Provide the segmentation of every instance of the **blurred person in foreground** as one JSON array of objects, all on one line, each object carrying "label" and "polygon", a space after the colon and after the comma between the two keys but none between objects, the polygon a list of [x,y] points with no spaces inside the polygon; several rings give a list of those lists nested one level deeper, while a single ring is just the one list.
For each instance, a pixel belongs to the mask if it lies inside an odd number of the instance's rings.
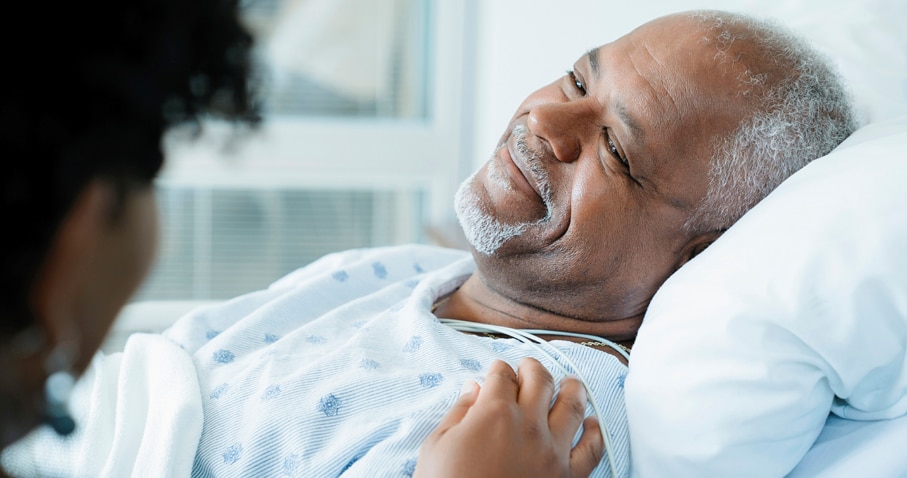
[{"label": "blurred person in foreground", "polygon": [[0,105],[0,140],[4,154],[0,185],[0,208],[5,222],[0,267],[0,449],[43,422],[65,435],[76,426],[66,412],[65,399],[73,379],[85,370],[113,320],[146,275],[156,249],[157,221],[153,182],[163,163],[161,139],[171,126],[217,117],[253,125],[257,116],[248,87],[248,53],[253,41],[237,21],[235,2],[215,0],[130,0],[116,1],[22,3],[10,8],[6,18],[25,25],[29,36],[28,48],[22,47],[23,29],[7,28],[2,33],[8,72],[3,76]]}]

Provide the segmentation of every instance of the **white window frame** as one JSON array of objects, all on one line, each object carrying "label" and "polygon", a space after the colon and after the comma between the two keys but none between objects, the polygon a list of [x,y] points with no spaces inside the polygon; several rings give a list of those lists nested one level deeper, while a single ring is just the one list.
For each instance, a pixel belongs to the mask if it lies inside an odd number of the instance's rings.
[{"label": "white window frame", "polygon": [[[426,191],[428,202],[423,209],[426,224],[445,224],[451,221],[453,196],[458,185],[472,167],[470,129],[463,126],[465,114],[471,110],[468,98],[464,96],[464,82],[469,95],[472,52],[466,51],[474,40],[467,35],[468,27],[473,24],[476,8],[472,0],[432,0],[429,14],[428,91],[428,105],[426,118],[406,120],[382,118],[366,119],[284,117],[265,120],[258,130],[231,143],[225,140],[233,133],[231,127],[225,123],[207,122],[204,126],[204,135],[189,142],[173,140],[178,134],[165,141],[167,162],[158,180],[159,184],[177,187],[220,188],[408,189]],[[231,145],[229,154],[225,154],[225,145]]]}]

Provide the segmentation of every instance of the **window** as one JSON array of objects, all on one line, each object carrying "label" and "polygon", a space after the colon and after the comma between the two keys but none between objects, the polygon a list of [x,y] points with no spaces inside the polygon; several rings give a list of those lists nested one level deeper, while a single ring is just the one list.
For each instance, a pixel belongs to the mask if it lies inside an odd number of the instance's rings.
[{"label": "window", "polygon": [[464,71],[467,59],[465,28],[472,13],[469,2],[437,0],[256,0],[245,2],[245,19],[258,40],[257,53],[266,87],[264,122],[259,130],[232,142],[230,126],[213,122],[205,125],[205,134],[191,141],[183,131],[172,131],[165,144],[168,162],[157,183],[162,232],[158,260],[136,300],[222,299],[265,287],[282,275],[325,254],[343,249],[417,242],[436,242],[431,229],[450,222],[453,192],[472,164],[463,154],[470,150],[463,133]]}]

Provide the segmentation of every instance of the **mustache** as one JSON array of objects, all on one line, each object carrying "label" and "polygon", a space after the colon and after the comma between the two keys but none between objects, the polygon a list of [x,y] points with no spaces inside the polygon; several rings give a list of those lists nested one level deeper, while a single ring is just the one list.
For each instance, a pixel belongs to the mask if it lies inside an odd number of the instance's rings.
[{"label": "mustache", "polygon": [[551,197],[548,174],[542,164],[542,158],[540,154],[529,146],[528,138],[530,133],[525,125],[520,124],[514,127],[512,133],[515,139],[514,144],[517,151],[521,157],[525,159],[532,176],[536,180],[542,199],[548,205]]}]

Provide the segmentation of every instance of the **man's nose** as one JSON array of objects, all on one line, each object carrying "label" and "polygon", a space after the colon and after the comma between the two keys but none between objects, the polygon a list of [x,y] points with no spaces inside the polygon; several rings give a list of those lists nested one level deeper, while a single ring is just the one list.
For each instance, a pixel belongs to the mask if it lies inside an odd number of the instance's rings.
[{"label": "man's nose", "polygon": [[552,102],[535,105],[529,112],[526,125],[533,134],[547,142],[556,158],[563,162],[572,162],[579,158],[582,150],[583,138],[589,134],[589,128],[595,124],[588,106],[579,101],[570,101],[566,102]]}]

